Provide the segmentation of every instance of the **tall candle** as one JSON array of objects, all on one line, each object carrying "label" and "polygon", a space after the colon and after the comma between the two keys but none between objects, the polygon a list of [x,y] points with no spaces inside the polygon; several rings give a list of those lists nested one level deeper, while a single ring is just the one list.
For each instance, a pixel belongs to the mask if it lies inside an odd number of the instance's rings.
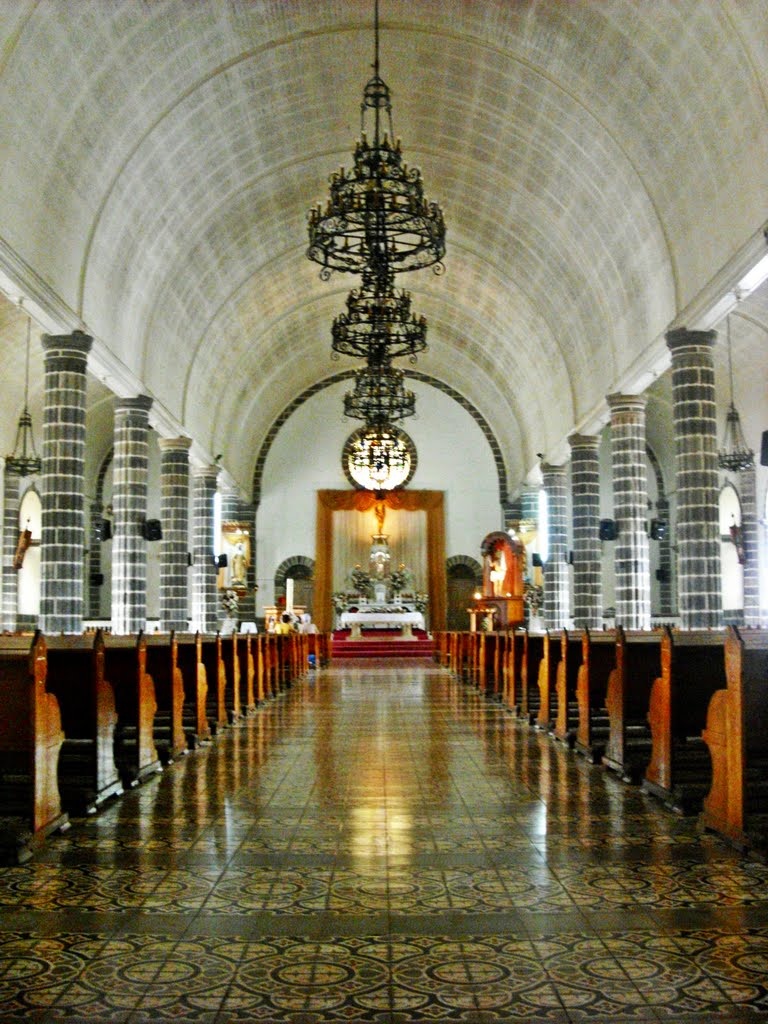
[{"label": "tall candle", "polygon": [[286,578],[286,612],[293,613],[294,589],[294,582],[293,578]]}]

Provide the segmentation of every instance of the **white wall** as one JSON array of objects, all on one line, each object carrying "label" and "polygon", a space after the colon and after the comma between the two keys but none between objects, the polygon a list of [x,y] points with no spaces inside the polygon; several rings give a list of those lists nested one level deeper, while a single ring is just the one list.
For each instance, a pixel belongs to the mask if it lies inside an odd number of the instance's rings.
[{"label": "white wall", "polygon": [[[264,468],[261,503],[257,513],[256,534],[256,561],[259,587],[257,607],[273,602],[273,576],[278,566],[288,557],[299,555],[315,558],[316,490],[351,488],[341,468],[341,453],[346,439],[361,423],[343,418],[341,399],[352,383],[341,383],[325,389],[298,408],[280,430],[272,446]],[[501,527],[498,477],[492,452],[476,421],[458,403],[428,385],[411,381],[408,385],[416,394],[417,416],[401,424],[414,442],[418,453],[418,466],[409,488],[443,490],[446,496],[446,558],[463,553],[479,559],[480,542],[487,533]]]}]

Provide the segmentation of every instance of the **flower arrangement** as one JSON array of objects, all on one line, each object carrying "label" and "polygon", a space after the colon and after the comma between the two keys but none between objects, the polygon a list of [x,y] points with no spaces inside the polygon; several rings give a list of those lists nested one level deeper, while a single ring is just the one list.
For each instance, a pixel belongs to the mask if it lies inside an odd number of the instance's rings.
[{"label": "flower arrangement", "polygon": [[534,616],[538,615],[541,606],[543,602],[543,586],[532,584],[529,580],[524,580],[524,605],[529,609],[529,614]]},{"label": "flower arrangement", "polygon": [[397,594],[406,589],[412,584],[412,574],[402,562],[399,567],[390,574],[389,580],[392,591]]},{"label": "flower arrangement", "polygon": [[420,612],[424,612],[428,603],[428,595],[425,593],[420,593],[418,592],[414,594],[413,601],[416,611]]},{"label": "flower arrangement", "polygon": [[350,572],[348,579],[354,591],[359,594],[366,596],[370,596],[373,588],[373,582],[367,572],[358,565]]},{"label": "flower arrangement", "polygon": [[344,612],[347,606],[347,594],[344,592],[336,592],[332,594],[332,601],[334,609],[338,615]]},{"label": "flower arrangement", "polygon": [[221,596],[221,602],[224,610],[228,618],[236,618],[239,605],[239,599],[237,594],[234,590],[228,589],[223,592]]}]

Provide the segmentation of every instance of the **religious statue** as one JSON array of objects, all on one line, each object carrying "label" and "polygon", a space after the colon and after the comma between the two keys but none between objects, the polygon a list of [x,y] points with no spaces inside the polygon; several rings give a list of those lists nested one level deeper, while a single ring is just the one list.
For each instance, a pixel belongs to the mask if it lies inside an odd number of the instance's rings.
[{"label": "religious statue", "polygon": [[489,576],[492,586],[492,591],[494,596],[503,596],[507,569],[505,554],[503,548],[499,547],[492,553]]},{"label": "religious statue", "polygon": [[246,586],[247,561],[245,547],[243,541],[238,541],[234,547],[231,565],[231,574],[230,585],[234,587],[242,587]]}]

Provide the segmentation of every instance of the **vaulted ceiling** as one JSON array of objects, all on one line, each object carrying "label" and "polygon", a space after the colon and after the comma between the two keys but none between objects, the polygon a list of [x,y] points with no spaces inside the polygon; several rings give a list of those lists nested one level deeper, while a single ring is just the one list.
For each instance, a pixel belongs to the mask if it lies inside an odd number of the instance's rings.
[{"label": "vaulted ceiling", "polygon": [[[367,0],[50,0],[44,3],[0,0],[0,236],[0,284],[11,299],[24,295],[47,329],[80,327],[95,336],[93,369],[115,392],[152,394],[163,429],[187,432],[208,454],[222,452],[229,473],[247,490],[261,441],[292,397],[341,368],[330,360],[330,324],[356,280],[341,274],[324,283],[306,256],[306,211],[327,194],[327,176],[350,156],[359,128],[359,103],[373,55],[372,3]],[[418,369],[456,389],[485,416],[506,455],[509,481],[521,480],[540,452],[553,453],[571,430],[594,423],[603,413],[605,395],[664,365],[663,331],[693,306],[768,219],[768,37],[764,0],[381,0],[381,71],[393,94],[395,128],[409,163],[421,167],[427,195],[442,204],[449,234],[444,277],[423,270],[400,280],[429,322],[429,348]],[[23,317],[5,306],[0,311],[0,402],[7,413],[1,439],[9,449],[23,385]],[[763,300],[742,327],[764,351],[768,317]],[[40,357],[36,352],[32,380],[40,380]]]}]

